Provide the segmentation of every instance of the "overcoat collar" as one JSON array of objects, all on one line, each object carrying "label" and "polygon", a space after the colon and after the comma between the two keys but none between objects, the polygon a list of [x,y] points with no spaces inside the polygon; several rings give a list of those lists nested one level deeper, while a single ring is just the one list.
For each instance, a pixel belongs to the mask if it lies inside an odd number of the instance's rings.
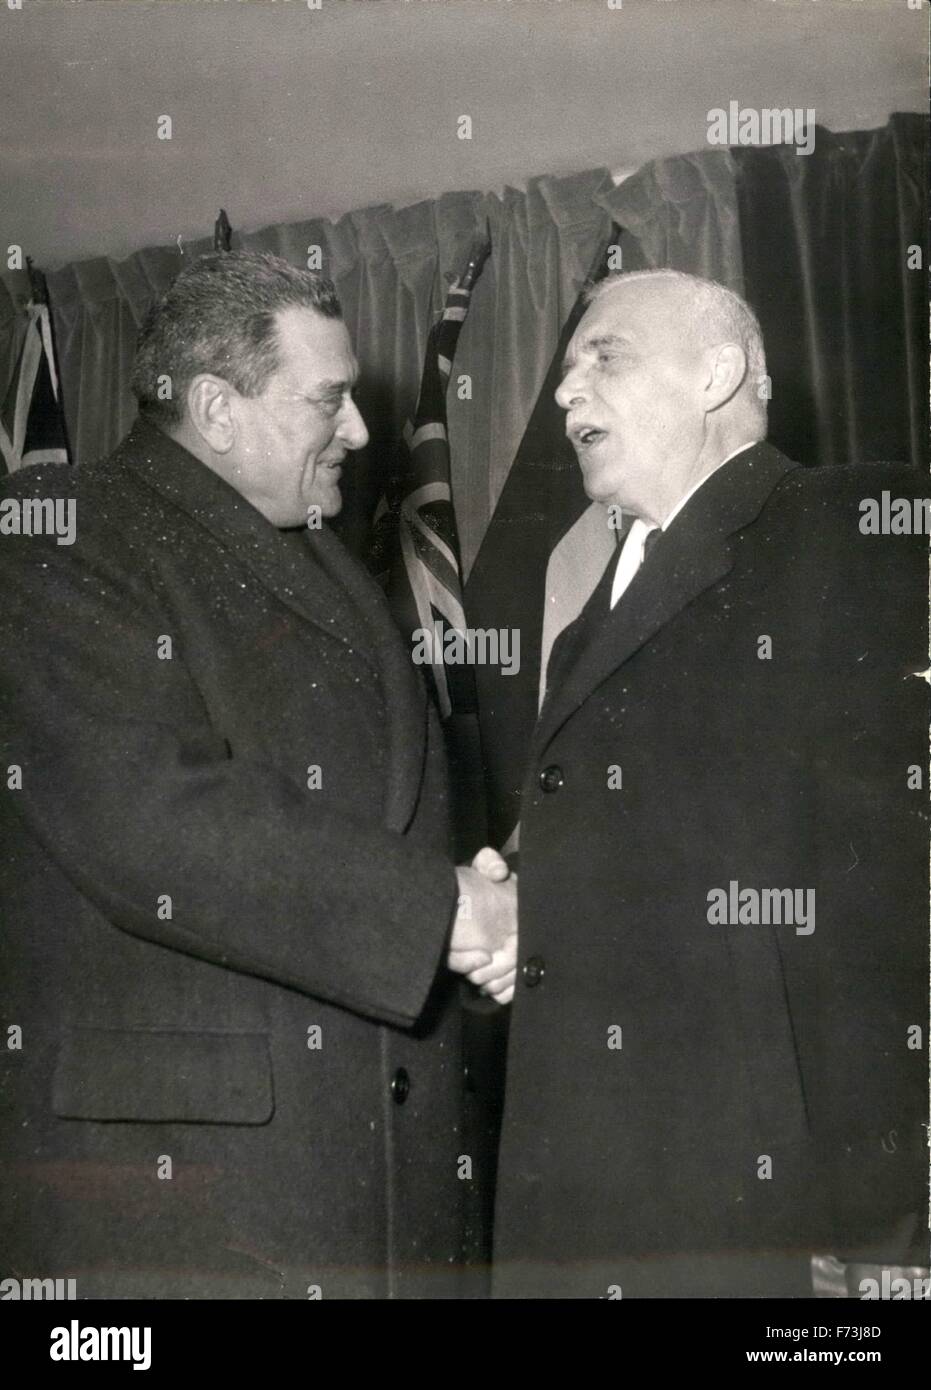
[{"label": "overcoat collar", "polygon": [[757,518],[771,493],[785,474],[798,466],[764,441],[743,451],[713,473],[669,526],[613,610],[608,609],[606,581],[602,580],[590,602],[604,602],[605,618],[601,621],[586,608],[577,621],[583,627],[581,643],[573,642],[573,633],[566,634],[571,645],[566,663],[560,662],[561,679],[547,692],[534,738],[534,749],[541,750],[562,725],[607,678],[695,598],[723,578],[733,566],[734,556],[730,537]]},{"label": "overcoat collar", "polygon": [[390,828],[404,830],[413,815],[423,771],[427,698],[423,681],[417,676],[381,589],[327,527],[318,530],[282,534],[216,473],[153,425],[138,419],[114,459],[201,526],[256,576],[263,586],[298,616],[359,653],[380,678],[387,723],[387,775],[385,819]]},{"label": "overcoat collar", "polygon": [[304,618],[350,645],[359,621],[350,611],[346,597],[328,583],[318,583],[314,565],[308,565],[294,534],[280,532],[220,476],[152,424],[138,419],[117,452],[116,464],[133,472],[147,485],[205,529],[281,601]]}]

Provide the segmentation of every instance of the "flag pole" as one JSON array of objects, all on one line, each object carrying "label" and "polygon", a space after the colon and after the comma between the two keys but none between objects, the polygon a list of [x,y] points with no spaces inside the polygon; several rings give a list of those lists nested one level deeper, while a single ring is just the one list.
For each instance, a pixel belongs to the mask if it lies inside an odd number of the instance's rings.
[{"label": "flag pole", "polygon": [[484,234],[476,238],[471,247],[467,264],[462,274],[459,278],[459,288],[465,292],[471,292],[482,271],[491,251],[492,241],[490,222],[486,217]]},{"label": "flag pole", "polygon": [[43,272],[36,267],[31,257],[27,255],[26,264],[30,288],[30,299],[32,303],[48,305],[48,294],[46,277]]},{"label": "flag pole", "polygon": [[213,245],[215,252],[227,253],[231,251],[232,228],[225,209],[221,207],[214,226]]}]

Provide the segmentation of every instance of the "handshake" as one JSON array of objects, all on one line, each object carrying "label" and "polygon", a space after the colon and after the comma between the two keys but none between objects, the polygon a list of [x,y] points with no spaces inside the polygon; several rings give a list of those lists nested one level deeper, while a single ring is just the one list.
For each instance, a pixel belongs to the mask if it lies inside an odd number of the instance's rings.
[{"label": "handshake", "polygon": [[509,1003],[513,999],[517,958],[517,879],[499,853],[490,847],[484,847],[473,859],[471,866],[461,866],[456,869],[459,886],[458,909],[450,940],[448,963],[450,969],[466,976],[474,984],[500,1004]]}]

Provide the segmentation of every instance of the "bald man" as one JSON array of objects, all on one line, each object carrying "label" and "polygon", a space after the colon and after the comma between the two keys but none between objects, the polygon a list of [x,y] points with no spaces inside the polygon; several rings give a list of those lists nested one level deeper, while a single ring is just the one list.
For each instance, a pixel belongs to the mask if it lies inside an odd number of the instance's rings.
[{"label": "bald man", "polygon": [[511,1023],[496,1221],[497,1297],[809,1296],[826,1269],[840,1292],[858,1293],[857,1278],[879,1266],[926,1265],[925,1063],[927,858],[923,833],[927,658],[922,537],[864,529],[865,501],[919,495],[919,474],[882,465],[803,470],[765,442],[768,381],[759,327],[748,306],[722,286],[667,270],[612,277],[596,288],[568,351],[558,398],[590,498],[604,504],[606,525],[634,519],[584,611],[555,646],[523,795],[517,984]]}]

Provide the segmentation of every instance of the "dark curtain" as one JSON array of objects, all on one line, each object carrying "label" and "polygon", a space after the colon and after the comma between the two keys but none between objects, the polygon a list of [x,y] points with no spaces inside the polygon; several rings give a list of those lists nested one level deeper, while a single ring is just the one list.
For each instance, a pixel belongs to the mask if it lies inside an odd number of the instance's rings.
[{"label": "dark curtain", "polygon": [[[879,458],[923,461],[926,444],[925,269],[909,269],[909,247],[925,252],[926,120],[909,114],[892,117],[884,129],[835,135],[819,127],[814,153],[800,157],[791,147],[712,149],[650,162],[616,187],[606,169],[530,180],[525,191],[453,193],[403,209],[375,206],[348,213],[335,222],[317,218],[234,236],[232,245],[274,251],[302,266],[312,245],[321,247],[324,268],[337,282],[362,368],[360,400],[373,439],[368,452],[345,477],[344,537],[358,552],[365,548],[368,523],[401,426],[414,405],[428,326],[473,237],[490,223],[494,251],[478,283],[457,354],[456,375],[469,374],[471,398],[448,393],[453,491],[466,573],[471,568],[552,360],[563,321],[612,221],[637,242],[641,262],[710,276],[745,294],[761,317],[770,362],[772,439],[806,464]],[[208,237],[195,243],[142,250],[121,263],[102,256],[48,274],[69,436],[76,462],[110,451],[126,431],[135,412],[127,381],[141,316],[186,260],[211,247]],[[0,385],[6,386],[21,337],[21,313],[6,297],[0,305]]]},{"label": "dark curtain", "polygon": [[900,114],[879,130],[834,134],[818,126],[813,154],[798,156],[791,146],[733,149],[740,222],[745,296],[760,317],[772,386],[770,438],[784,453],[808,465],[887,460],[927,467],[928,398],[926,336],[927,120],[921,115]]}]

